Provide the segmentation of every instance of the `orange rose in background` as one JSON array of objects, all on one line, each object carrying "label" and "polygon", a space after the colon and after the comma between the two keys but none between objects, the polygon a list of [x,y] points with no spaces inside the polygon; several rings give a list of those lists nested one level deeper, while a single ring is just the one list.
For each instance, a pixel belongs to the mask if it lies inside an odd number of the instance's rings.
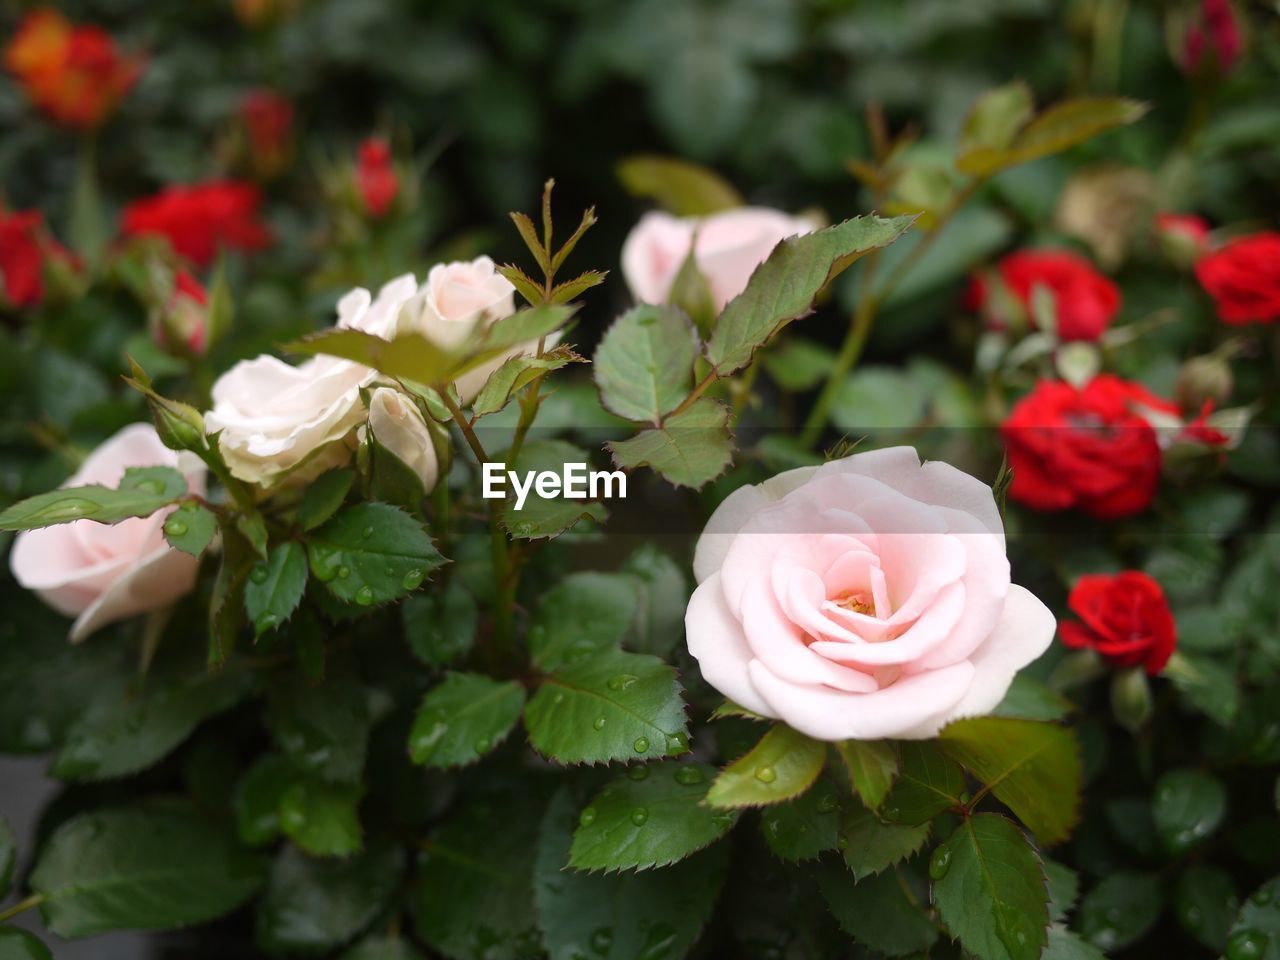
[{"label": "orange rose in background", "polygon": [[258,217],[262,194],[251,184],[234,181],[211,181],[200,185],[168,187],[153,196],[136,201],[126,207],[123,214],[122,231],[126,236],[155,235],[166,237],[176,252],[201,268],[211,263],[221,246],[244,251],[256,251],[271,243],[271,233]]},{"label": "orange rose in background", "polygon": [[19,79],[30,99],[57,122],[83,131],[99,126],[134,85],[142,72],[142,58],[123,56],[109,34],[96,26],[74,26],[58,12],[50,9],[39,9],[29,14],[22,22],[4,52],[5,67]]}]

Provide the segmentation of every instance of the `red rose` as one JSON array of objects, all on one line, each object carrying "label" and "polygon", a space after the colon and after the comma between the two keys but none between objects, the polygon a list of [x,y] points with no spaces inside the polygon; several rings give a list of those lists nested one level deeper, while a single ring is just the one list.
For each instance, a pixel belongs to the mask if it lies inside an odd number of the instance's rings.
[{"label": "red rose", "polygon": [[1241,33],[1229,0],[1202,0],[1199,21],[1191,25],[1186,34],[1184,51],[1186,70],[1197,71],[1203,60],[1207,46],[1211,46],[1218,68],[1223,72],[1230,72],[1236,64],[1242,48]]},{"label": "red rose", "polygon": [[1094,649],[1112,666],[1123,669],[1141,666],[1151,675],[1159,673],[1167,663],[1176,646],[1176,625],[1162,590],[1157,582],[1145,573],[1127,571],[1116,575],[1087,575],[1080,577],[1070,594],[1068,605],[1083,622],[1065,621],[1059,625],[1059,635],[1066,646],[1079,649]]},{"label": "red rose", "polygon": [[[1058,337],[1063,340],[1096,340],[1108,327],[1119,309],[1120,293],[1115,284],[1095,270],[1086,258],[1064,251],[1032,251],[1015,252],[1004,258],[997,267],[1000,278],[1034,324],[1031,302],[1032,292],[1038,286],[1046,288],[1054,297]],[[966,299],[969,304],[982,308],[989,302],[985,281],[976,276]],[[997,316],[998,326],[1008,322]]]},{"label": "red rose", "polygon": [[200,355],[206,350],[208,335],[208,294],[203,285],[184,269],[179,269],[174,276],[174,285],[155,332],[156,338],[161,347],[167,347],[170,334],[179,338],[190,353]]},{"label": "red rose", "polygon": [[1214,298],[1220,320],[1229,324],[1243,324],[1253,322],[1272,322],[1280,317],[1280,233],[1267,231],[1239,238],[1228,243],[1216,251],[1204,255],[1195,263],[1195,273],[1204,289]]},{"label": "red rose", "polygon": [[1138,385],[1106,374],[1097,376],[1080,389],[1064,382],[1044,380],[1016,404],[1001,428],[1013,474],[1009,497],[1038,510],[1057,511],[1075,507],[1098,518],[1117,518],[1145,510],[1155,496],[1161,465],[1161,453],[1156,431],[1143,414],[1143,408],[1177,416],[1177,408]]},{"label": "red rose", "polygon": [[38,9],[27,15],[5,49],[4,64],[20,81],[31,100],[58,122],[77,129],[91,129],[101,124],[137,81],[142,69],[141,58],[122,56],[114,41],[105,31],[93,26],[75,26],[53,9]]},{"label": "red rose", "polygon": [[220,246],[247,251],[257,250],[269,245],[271,237],[267,228],[256,216],[262,199],[258,189],[250,184],[232,181],[213,181],[200,185],[170,187],[151,197],[136,201],[125,208],[122,229],[126,236],[157,235],[167,237],[175,251],[198,266],[206,266],[213,260]]},{"label": "red rose", "polygon": [[64,248],[47,235],[42,226],[42,215],[38,210],[7,213],[0,211],[0,301],[15,307],[29,306],[40,302],[44,295],[44,268],[50,260],[58,261],[73,269],[78,265],[76,259]]},{"label": "red rose", "polygon": [[357,188],[366,211],[371,217],[378,218],[386,214],[397,196],[399,187],[396,171],[392,165],[390,148],[386,141],[378,138],[368,138],[359,148],[355,175]]},{"label": "red rose", "polygon": [[263,89],[249,92],[241,102],[240,113],[253,167],[263,177],[275,176],[288,166],[292,153],[292,134],[294,109],[289,100],[274,91]]}]

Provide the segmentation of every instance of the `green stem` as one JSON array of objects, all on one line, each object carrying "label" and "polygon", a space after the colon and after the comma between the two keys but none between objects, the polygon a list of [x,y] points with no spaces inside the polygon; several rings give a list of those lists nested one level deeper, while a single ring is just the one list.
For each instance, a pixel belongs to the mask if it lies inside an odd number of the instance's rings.
[{"label": "green stem", "polygon": [[713,367],[706,375],[693,389],[690,393],[671,413],[667,414],[664,420],[677,416],[687,410],[718,378],[717,371]]},{"label": "green stem", "polygon": [[31,908],[35,907],[42,903],[46,899],[46,895],[42,893],[35,893],[22,900],[8,908],[0,912],[0,923],[7,921]]},{"label": "green stem", "polygon": [[477,460],[478,464],[490,462],[490,458],[478,438],[473,426],[463,413],[461,409],[449,395],[447,387],[437,390],[442,401],[450,413],[453,420],[458,427]]}]

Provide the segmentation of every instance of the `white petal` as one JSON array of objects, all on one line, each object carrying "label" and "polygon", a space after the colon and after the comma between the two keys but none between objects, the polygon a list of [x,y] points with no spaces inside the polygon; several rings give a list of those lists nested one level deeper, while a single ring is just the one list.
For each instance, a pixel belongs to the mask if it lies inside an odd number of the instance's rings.
[{"label": "white petal", "polygon": [[741,706],[767,717],[776,716],[756,692],[749,678],[748,669],[751,653],[744,638],[742,624],[733,617],[725,602],[718,576],[713,575],[696,588],[687,606],[685,622],[688,650],[698,660],[701,674],[707,683]]}]

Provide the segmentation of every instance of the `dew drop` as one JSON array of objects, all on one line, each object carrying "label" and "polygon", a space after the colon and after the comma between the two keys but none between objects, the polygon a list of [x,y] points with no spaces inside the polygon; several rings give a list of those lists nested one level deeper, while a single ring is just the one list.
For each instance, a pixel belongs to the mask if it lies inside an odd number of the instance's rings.
[{"label": "dew drop", "polygon": [[374,527],[370,525],[363,528],[361,535],[364,538],[368,538],[372,536],[374,532]]},{"label": "dew drop", "polygon": [[603,729],[606,725],[606,718],[602,715],[595,718],[592,725],[594,729],[598,731]]},{"label": "dew drop", "polygon": [[611,948],[613,941],[613,932],[608,928],[599,928],[590,935],[589,943],[592,950],[599,954],[607,954]]},{"label": "dew drop", "polygon": [[519,537],[530,537],[533,533],[535,528],[532,522],[528,521],[520,521],[511,528],[513,533]]},{"label": "dew drop", "polygon": [[848,849],[849,845],[849,841],[848,837],[842,834],[837,837],[837,848],[842,851]]},{"label": "dew drop", "polygon": [[1250,929],[1243,929],[1232,934],[1226,946],[1225,955],[1228,960],[1254,960],[1263,956],[1268,944],[1269,939],[1266,934]]},{"label": "dew drop", "polygon": [[480,737],[475,741],[474,746],[475,752],[478,754],[484,754],[491,748],[491,740],[487,737]]},{"label": "dew drop", "polygon": [[938,881],[944,878],[948,872],[952,856],[951,850],[945,846],[940,846],[935,850],[930,859],[929,866],[929,875],[933,880]]},{"label": "dew drop", "polygon": [[268,568],[263,564],[258,564],[252,570],[250,574],[250,580],[256,584],[262,584],[268,579],[269,573]]},{"label": "dew drop", "polygon": [[756,768],[754,772],[755,778],[759,781],[767,784],[775,782],[777,778],[777,774],[773,767],[768,765],[763,765]]},{"label": "dew drop", "polygon": [[675,733],[667,736],[667,752],[670,754],[681,754],[689,751],[689,741],[687,736],[683,733]]},{"label": "dew drop", "polygon": [[338,566],[337,575],[341,580],[347,578],[350,574],[350,568],[345,565]]},{"label": "dew drop", "polygon": [[412,569],[405,574],[401,582],[404,590],[415,590],[421,585],[424,579],[425,575],[424,571],[417,569]]},{"label": "dew drop", "polygon": [[553,704],[558,705],[564,701],[564,694],[560,693],[556,693],[553,698]]},{"label": "dew drop", "polygon": [[704,782],[705,777],[702,771],[699,767],[690,765],[682,765],[675,772],[674,777],[677,782],[683,785],[695,785]]},{"label": "dew drop", "polygon": [[90,501],[79,498],[68,498],[40,512],[40,519],[54,521],[63,520],[69,520],[84,516],[92,512],[98,507]]},{"label": "dew drop", "polygon": [[827,814],[835,812],[838,808],[839,804],[837,797],[833,794],[826,794],[820,798],[816,806],[817,812],[821,814]]},{"label": "dew drop", "polygon": [[279,622],[279,618],[273,614],[268,613],[260,616],[255,622],[258,632],[261,633],[274,629]]},{"label": "dew drop", "polygon": [[645,824],[649,817],[649,812],[647,808],[643,807],[637,807],[631,811],[629,818],[632,824],[636,826],[641,826]]},{"label": "dew drop", "polygon": [[1273,896],[1272,885],[1268,883],[1255,892],[1251,899],[1254,903],[1260,906],[1265,906],[1271,903]]},{"label": "dew drop", "polygon": [[587,827],[594,823],[598,813],[594,807],[588,806],[581,811],[579,818],[579,822],[580,826]]},{"label": "dew drop", "polygon": [[649,766],[642,764],[638,764],[628,768],[628,778],[634,781],[642,781],[648,778],[650,774],[650,770]]},{"label": "dew drop", "polygon": [[608,679],[607,684],[608,688],[614,691],[621,691],[627,689],[639,679],[633,675],[619,674]]},{"label": "dew drop", "polygon": [[355,599],[358,604],[366,606],[371,605],[374,600],[374,595],[372,589],[367,585],[359,588],[355,594]]},{"label": "dew drop", "polygon": [[163,529],[165,534],[170,537],[179,537],[185,535],[188,531],[188,526],[184,521],[173,519],[165,523]]},{"label": "dew drop", "polygon": [[158,495],[164,492],[164,485],[161,481],[154,479],[146,479],[141,481],[137,485],[137,489],[149,493]]},{"label": "dew drop", "polygon": [[650,745],[648,739],[642,736],[635,739],[633,743],[633,748],[636,753],[641,754],[646,753],[648,750]]}]

